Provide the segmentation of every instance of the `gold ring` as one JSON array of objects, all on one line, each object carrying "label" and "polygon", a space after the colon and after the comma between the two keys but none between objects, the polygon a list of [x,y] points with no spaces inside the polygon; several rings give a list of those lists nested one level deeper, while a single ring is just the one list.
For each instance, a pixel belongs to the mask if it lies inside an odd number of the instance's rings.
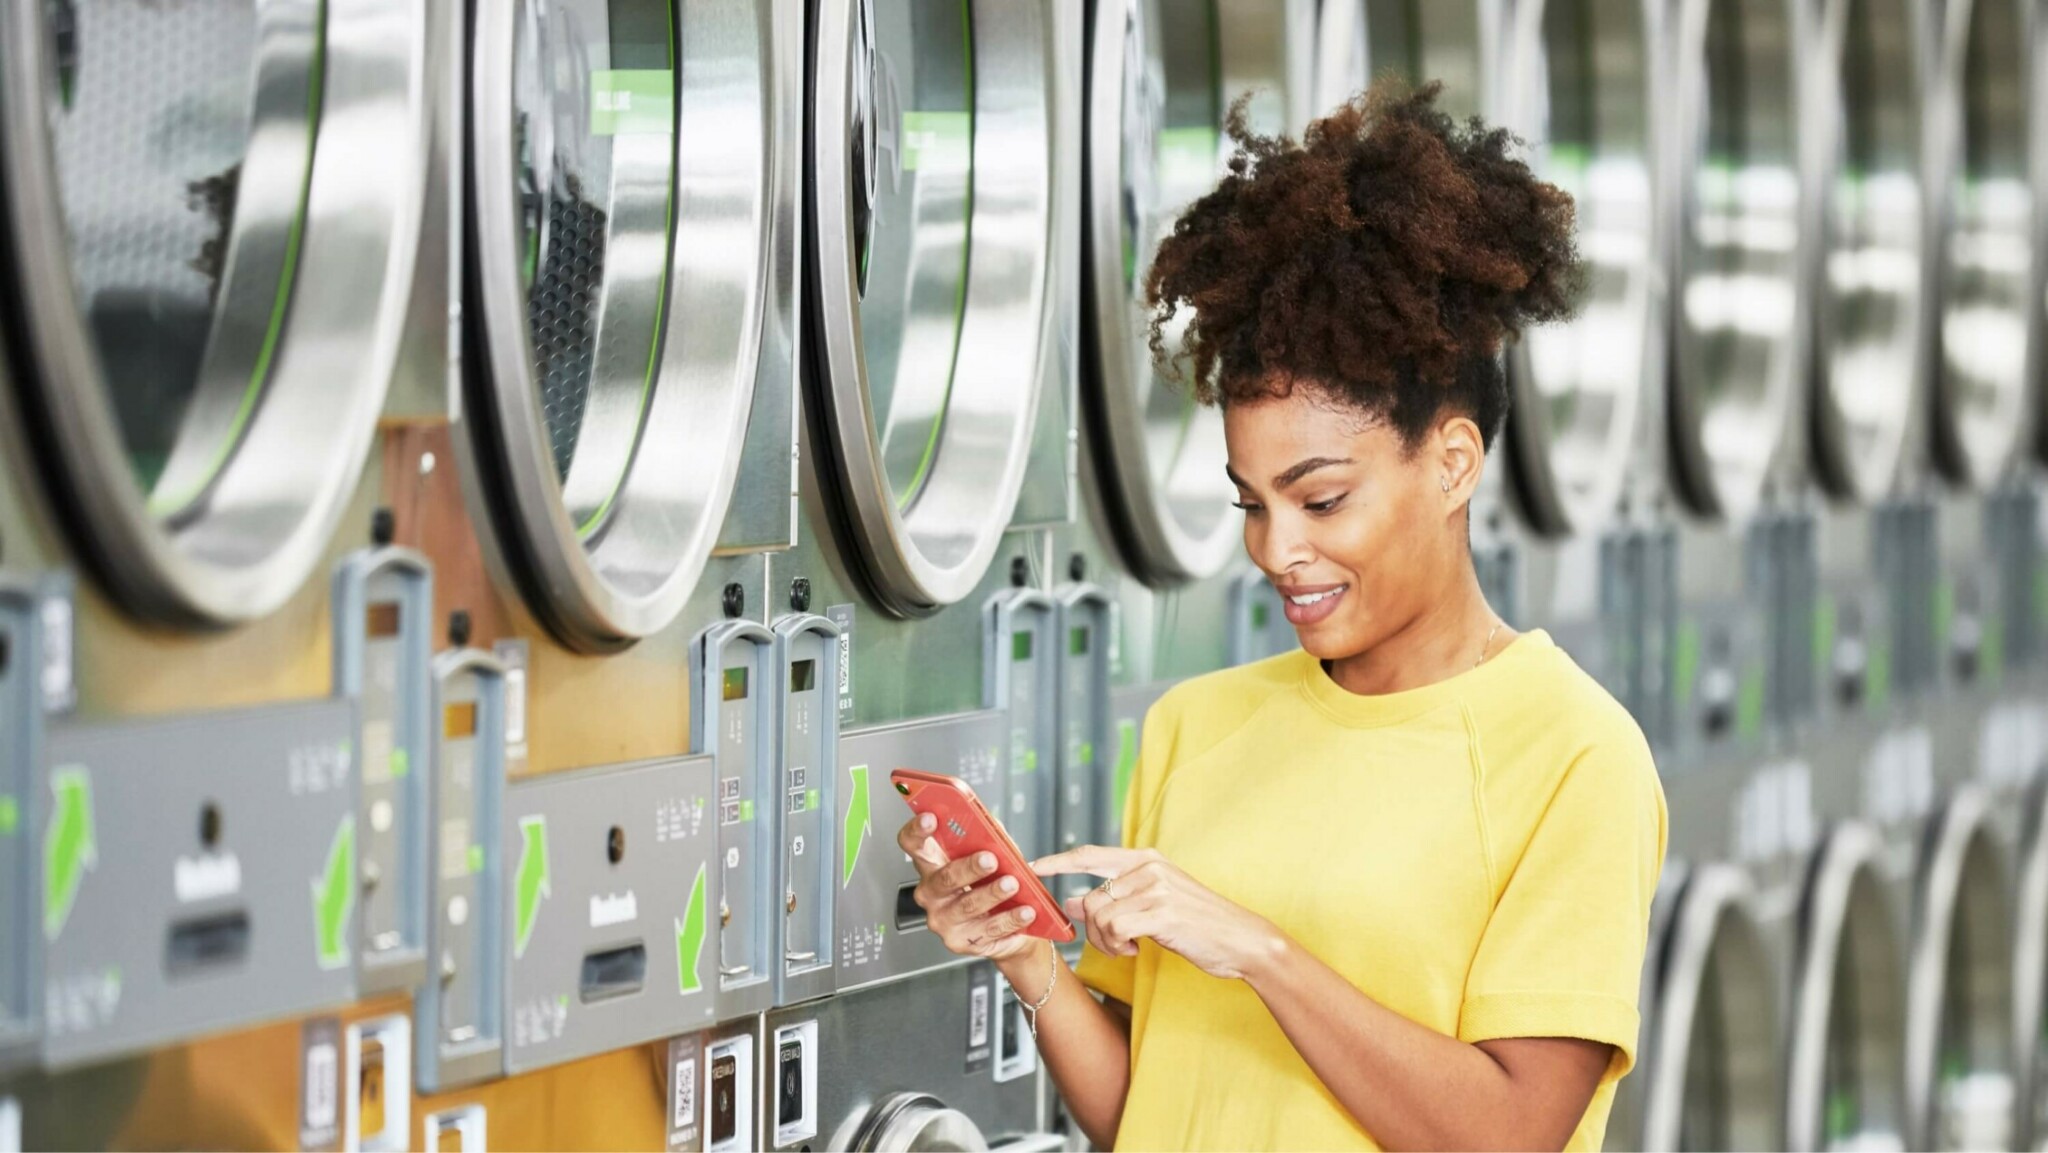
[{"label": "gold ring", "polygon": [[1117,895],[1112,887],[1114,878],[1104,880],[1097,890],[1105,894],[1112,900],[1117,900]]}]

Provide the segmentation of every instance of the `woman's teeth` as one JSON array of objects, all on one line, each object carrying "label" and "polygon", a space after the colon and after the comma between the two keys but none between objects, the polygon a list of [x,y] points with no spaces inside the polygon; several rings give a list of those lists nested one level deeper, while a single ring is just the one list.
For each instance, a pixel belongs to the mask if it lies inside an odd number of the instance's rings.
[{"label": "woman's teeth", "polygon": [[1304,606],[1312,605],[1333,596],[1343,591],[1342,587],[1320,593],[1290,596],[1288,599],[1294,604]]}]

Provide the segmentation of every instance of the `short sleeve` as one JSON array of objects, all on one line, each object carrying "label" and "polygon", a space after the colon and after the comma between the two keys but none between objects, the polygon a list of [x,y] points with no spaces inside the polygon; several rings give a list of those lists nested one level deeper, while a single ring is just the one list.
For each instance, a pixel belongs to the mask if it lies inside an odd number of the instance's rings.
[{"label": "short sleeve", "polygon": [[1571,1037],[1613,1044],[1617,1052],[1603,1081],[1619,1080],[1634,1064],[1639,1022],[1638,997],[1651,906],[1666,846],[1665,802],[1647,746],[1633,730],[1626,737],[1584,750],[1568,769],[1535,826],[1518,861],[1499,862],[1512,870],[1485,928],[1467,980],[1458,1036],[1468,1042],[1518,1037]]},{"label": "short sleeve", "polygon": [[[1118,762],[1133,765],[1124,800],[1121,841],[1125,847],[1146,847],[1154,842],[1155,822],[1151,819],[1171,752],[1175,727],[1166,717],[1167,700],[1163,699],[1148,710],[1144,720],[1142,736],[1128,728],[1119,733]],[[1085,944],[1075,973],[1084,984],[1107,997],[1130,1004],[1134,1002],[1138,957],[1111,957],[1099,952],[1090,944]],[[1122,746],[1135,740],[1136,749]]]}]

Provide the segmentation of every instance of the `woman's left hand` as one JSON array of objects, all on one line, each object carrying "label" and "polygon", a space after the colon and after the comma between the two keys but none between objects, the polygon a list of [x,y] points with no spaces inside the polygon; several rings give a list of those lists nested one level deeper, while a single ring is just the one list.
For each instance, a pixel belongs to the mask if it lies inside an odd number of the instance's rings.
[{"label": "woman's left hand", "polygon": [[1216,978],[1245,979],[1250,969],[1285,942],[1272,923],[1206,888],[1154,850],[1084,846],[1033,861],[1030,867],[1041,877],[1084,873],[1109,879],[1107,883],[1082,897],[1065,901],[1067,916],[1085,925],[1088,938],[1097,950],[1109,956],[1135,956],[1139,938],[1148,938]]}]

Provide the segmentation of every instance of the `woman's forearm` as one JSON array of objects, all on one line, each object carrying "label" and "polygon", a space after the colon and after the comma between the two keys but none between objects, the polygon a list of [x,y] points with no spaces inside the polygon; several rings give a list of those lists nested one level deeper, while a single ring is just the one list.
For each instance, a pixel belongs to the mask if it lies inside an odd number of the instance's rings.
[{"label": "woman's forearm", "polygon": [[1048,950],[1034,949],[999,963],[999,969],[1015,991],[1027,1004],[1035,1003],[1045,994],[1054,963],[1060,968],[1052,995],[1038,1014],[1038,1050],[1073,1118],[1096,1149],[1113,1147],[1130,1083],[1130,1048],[1126,1024],[1090,994],[1063,959]]},{"label": "woman's forearm", "polygon": [[1561,1146],[1571,1130],[1558,1137],[1534,1131],[1519,1100],[1519,1088],[1507,1069],[1483,1049],[1435,1031],[1376,1002],[1294,942],[1280,935],[1259,964],[1247,971],[1246,978],[1307,1064],[1347,1111],[1383,1148],[1519,1148],[1534,1145]]}]

